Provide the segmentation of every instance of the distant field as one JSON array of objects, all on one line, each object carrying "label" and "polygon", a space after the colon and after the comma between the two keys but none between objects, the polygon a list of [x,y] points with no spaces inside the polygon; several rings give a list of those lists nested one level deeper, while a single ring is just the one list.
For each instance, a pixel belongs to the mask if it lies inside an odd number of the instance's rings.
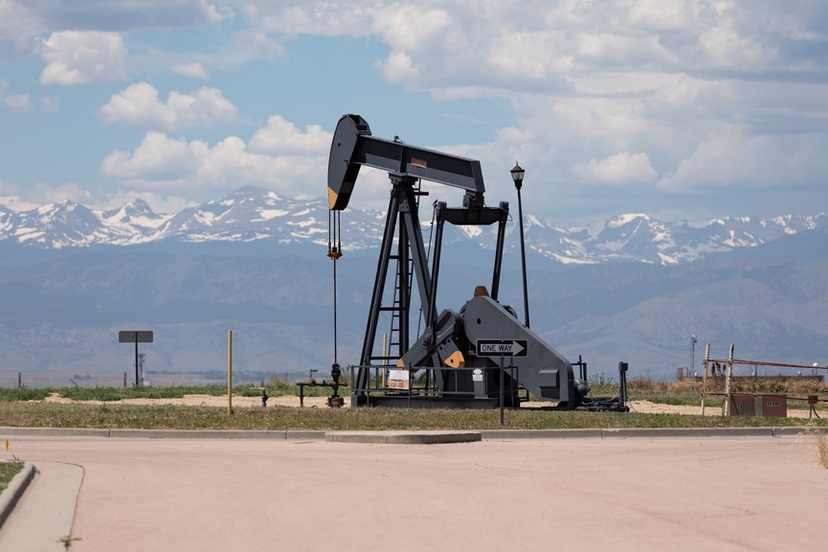
[{"label": "distant field", "polygon": [[[127,399],[172,399],[192,395],[220,396],[226,394],[226,386],[61,388],[31,389],[0,389],[0,418],[6,426],[21,427],[186,429],[252,429],[264,430],[301,429],[492,429],[500,428],[525,429],[619,428],[796,426],[806,424],[828,427],[828,419],[812,419],[705,416],[680,414],[608,413],[553,411],[523,408],[505,411],[504,426],[500,424],[499,410],[435,410],[364,408],[357,409],[299,408],[273,406],[266,408],[237,408],[231,416],[224,407],[175,404],[120,404]],[[630,382],[629,395],[634,400],[677,405],[699,405],[699,388],[690,382],[671,383],[637,379]],[[274,378],[266,382],[265,388],[269,396],[298,395],[298,387]],[[233,393],[238,396],[256,397],[261,394],[262,387],[248,384],[236,387]],[[610,382],[596,382],[593,393],[597,396],[611,396],[619,390]],[[791,384],[786,392],[793,394],[817,393],[822,399],[828,398],[825,387],[800,389]],[[78,402],[63,405],[43,400],[52,393]],[[331,391],[325,388],[309,388],[306,396],[328,396]],[[347,398],[347,389],[340,392]],[[84,401],[105,401],[99,404]]]},{"label": "distant field", "polygon": [[[19,381],[25,388],[53,388],[76,387],[92,388],[97,387],[132,387],[135,379],[134,369],[126,372],[120,371],[99,371],[81,372],[70,370],[29,371],[24,372],[0,370],[0,388],[17,388]],[[152,373],[145,374],[146,384],[156,387],[181,386],[227,385],[227,373],[217,370],[208,372]],[[260,383],[273,377],[273,373],[243,372],[234,373],[234,383]],[[289,375],[290,381],[301,381],[303,374],[295,373]],[[126,385],[123,383],[126,375]],[[309,374],[304,373],[305,378]]]}]

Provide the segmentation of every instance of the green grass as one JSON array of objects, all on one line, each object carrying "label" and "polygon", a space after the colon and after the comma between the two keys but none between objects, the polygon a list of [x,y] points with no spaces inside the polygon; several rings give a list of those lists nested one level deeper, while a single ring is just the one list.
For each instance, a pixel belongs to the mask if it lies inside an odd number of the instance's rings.
[{"label": "green grass", "polygon": [[[226,386],[214,386],[101,388],[23,389],[0,389],[0,419],[3,425],[17,427],[100,428],[285,430],[292,429],[330,430],[347,429],[500,429],[653,428],[685,428],[783,426],[803,425],[804,420],[784,418],[734,417],[629,413],[605,413],[554,411],[523,408],[505,411],[505,424],[501,427],[499,410],[455,410],[362,408],[358,409],[296,408],[272,406],[268,408],[237,408],[231,416],[225,407],[164,405],[129,405],[118,402],[130,398],[178,398],[191,394],[226,395]],[[635,378],[630,381],[629,395],[632,400],[647,400],[658,403],[700,405],[700,386],[690,381],[671,383]],[[264,386],[269,396],[298,395],[298,387],[275,378]],[[612,381],[592,381],[593,396],[614,396],[618,390]],[[262,387],[250,385],[234,387],[234,394],[244,396],[260,396]],[[45,403],[42,399],[54,392],[78,402],[71,404]],[[306,396],[330,396],[331,389],[307,387]],[[828,426],[828,418],[807,421],[816,426]],[[828,394],[821,385],[815,392],[825,399]],[[351,393],[345,387],[339,393],[347,399]],[[789,393],[808,392],[812,390],[787,389]],[[106,401],[101,406],[86,401]],[[712,396],[708,405],[712,406],[716,399]]]},{"label": "green grass", "polygon": [[0,402],[7,401],[43,400],[55,390],[48,388],[39,389],[20,388],[0,388]]},{"label": "green grass", "polygon": [[[19,401],[38,401],[43,400],[52,393],[57,393],[62,397],[77,401],[101,401],[112,402],[127,399],[147,398],[148,399],[181,398],[187,395],[202,395],[221,396],[227,394],[227,387],[219,385],[204,385],[200,386],[146,387],[98,387],[88,388],[80,387],[35,389],[23,388],[0,388],[0,402]],[[265,389],[269,396],[299,395],[299,387],[294,384],[287,384],[278,379],[267,383]],[[262,395],[262,387],[248,384],[233,387],[233,395],[250,397]],[[317,387],[305,387],[305,396],[329,396],[331,392],[329,388]]]},{"label": "green grass", "polygon": [[24,464],[22,461],[0,462],[0,492],[4,491],[8,486],[13,478],[23,469]]},{"label": "green grass", "polygon": [[[6,425],[16,427],[180,429],[294,430],[397,429],[501,429],[645,428],[794,426],[803,424],[802,420],[785,418],[723,417],[629,413],[603,413],[529,410],[505,410],[505,426],[500,425],[499,410],[396,409],[380,408],[341,409],[276,407],[263,408],[237,408],[231,416],[224,407],[161,405],[144,406],[110,403],[99,405],[79,403],[65,404],[27,402],[10,403],[0,403],[0,417]],[[828,425],[828,421],[817,420],[815,424]]]}]

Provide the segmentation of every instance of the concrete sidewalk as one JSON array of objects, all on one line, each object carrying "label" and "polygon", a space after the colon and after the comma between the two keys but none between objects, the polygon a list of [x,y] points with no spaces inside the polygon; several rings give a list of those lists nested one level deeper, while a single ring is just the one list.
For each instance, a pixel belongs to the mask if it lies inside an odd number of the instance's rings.
[{"label": "concrete sidewalk", "polygon": [[0,550],[23,552],[58,551],[66,549],[64,539],[68,539],[70,535],[76,507],[76,502],[83,477],[83,469],[79,466],[53,462],[39,462],[27,465],[34,473],[30,480],[25,484],[24,491],[5,521],[0,528]]},{"label": "concrete sidewalk", "polygon": [[512,436],[460,444],[422,446],[325,442],[320,439],[232,439],[18,436],[12,441],[15,455],[36,462],[55,462],[83,466],[83,479],[72,528],[71,550],[259,550],[263,549],[364,551],[392,547],[396,550],[528,550],[591,547],[625,550],[749,550],[818,549],[824,540],[823,513],[828,507],[828,496],[821,491],[828,482],[828,471],[817,463],[814,439],[808,436],[763,437],[722,435],[717,439],[699,435],[656,438],[639,434],[641,438],[531,438]]}]

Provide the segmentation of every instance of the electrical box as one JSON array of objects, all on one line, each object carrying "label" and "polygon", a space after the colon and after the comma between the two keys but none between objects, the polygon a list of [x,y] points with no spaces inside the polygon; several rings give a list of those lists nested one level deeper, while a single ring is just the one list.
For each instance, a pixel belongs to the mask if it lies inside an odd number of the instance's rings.
[{"label": "electrical box", "polygon": [[755,397],[755,408],[757,416],[770,417],[787,417],[787,397],[784,395],[759,395]]},{"label": "electrical box", "polygon": [[[736,393],[730,395],[730,416],[756,416],[756,403],[753,395],[747,394],[734,394]],[[723,414],[724,412],[725,401],[723,401]]]}]

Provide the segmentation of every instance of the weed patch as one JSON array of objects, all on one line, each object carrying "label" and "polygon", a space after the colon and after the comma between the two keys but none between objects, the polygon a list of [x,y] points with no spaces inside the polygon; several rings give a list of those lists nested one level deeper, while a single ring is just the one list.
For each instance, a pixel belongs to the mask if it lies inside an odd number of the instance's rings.
[{"label": "weed patch", "polygon": [[10,462],[0,462],[0,492],[6,489],[15,475],[16,475],[23,469],[24,463],[20,461],[12,461]]}]

